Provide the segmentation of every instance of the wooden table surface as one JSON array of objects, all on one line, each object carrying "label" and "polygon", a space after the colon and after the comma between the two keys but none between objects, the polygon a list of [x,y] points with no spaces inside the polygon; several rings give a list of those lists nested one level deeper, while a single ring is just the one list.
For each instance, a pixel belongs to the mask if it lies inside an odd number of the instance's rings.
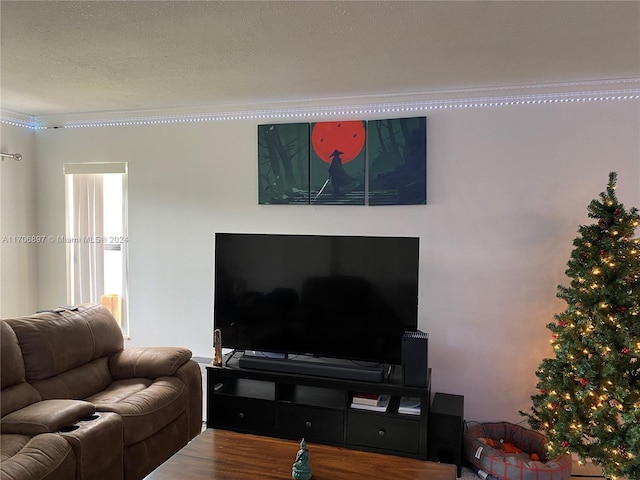
[{"label": "wooden table surface", "polygon": [[[292,467],[300,442],[221,430],[207,429],[171,458],[148,476],[146,480],[291,480]],[[308,443],[309,460],[314,480],[354,480],[375,479],[404,480],[456,480],[456,469],[454,465],[434,463],[420,460]]]}]

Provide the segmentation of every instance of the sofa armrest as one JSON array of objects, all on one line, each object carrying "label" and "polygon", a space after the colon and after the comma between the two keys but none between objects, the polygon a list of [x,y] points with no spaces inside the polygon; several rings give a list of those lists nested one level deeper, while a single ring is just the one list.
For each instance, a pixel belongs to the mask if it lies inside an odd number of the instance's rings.
[{"label": "sofa armrest", "polygon": [[162,376],[173,376],[181,366],[191,358],[192,353],[189,349],[177,347],[135,347],[133,348],[126,348],[111,356],[109,360],[109,368],[113,379],[141,378],[156,378]]},{"label": "sofa armrest", "polygon": [[81,400],[59,399],[50,399],[37,402],[15,411],[3,417],[0,422],[0,429],[3,434],[20,434],[33,436],[44,433],[54,433],[79,421],[95,413],[95,406],[91,403]]}]

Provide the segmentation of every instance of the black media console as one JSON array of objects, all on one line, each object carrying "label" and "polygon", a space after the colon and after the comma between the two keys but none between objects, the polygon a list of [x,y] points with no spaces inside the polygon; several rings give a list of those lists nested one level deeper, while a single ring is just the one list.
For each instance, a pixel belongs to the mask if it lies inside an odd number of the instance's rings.
[{"label": "black media console", "polygon": [[[319,374],[302,374],[295,371],[275,371],[251,368],[240,366],[238,357],[226,358],[222,366],[207,366],[207,427],[299,440],[304,437],[307,441],[356,449],[423,459],[427,459],[427,433],[430,399],[430,380],[424,388],[403,386],[401,368],[397,365],[381,380],[366,381],[348,378],[333,378]],[[355,393],[390,394],[391,400],[386,411],[381,412],[352,408],[351,403]],[[399,413],[400,399],[404,396],[420,398],[422,408],[417,415]],[[341,364],[338,375],[349,369]]]}]

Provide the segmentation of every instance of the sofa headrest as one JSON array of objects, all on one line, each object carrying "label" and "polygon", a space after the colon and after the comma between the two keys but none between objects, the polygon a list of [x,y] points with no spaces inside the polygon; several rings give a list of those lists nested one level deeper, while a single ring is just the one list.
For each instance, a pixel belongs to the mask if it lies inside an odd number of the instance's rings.
[{"label": "sofa headrest", "polygon": [[3,320],[0,323],[0,337],[1,341],[0,350],[0,372],[2,393],[0,393],[0,416],[3,417],[8,414],[31,404],[41,400],[41,396],[32,385],[26,382],[25,377],[25,368],[21,351],[17,337],[7,322]]},{"label": "sofa headrest", "polygon": [[0,354],[0,366],[1,390],[25,381],[25,369],[21,350],[16,335],[9,325],[4,321],[0,321],[0,339],[1,343]]},{"label": "sofa headrest", "polygon": [[103,305],[83,304],[71,310],[58,309],[53,312],[47,312],[25,317],[5,319],[17,336],[24,361],[26,381],[32,382],[46,379],[101,357],[109,356],[123,348],[123,338],[121,330],[110,312]]}]

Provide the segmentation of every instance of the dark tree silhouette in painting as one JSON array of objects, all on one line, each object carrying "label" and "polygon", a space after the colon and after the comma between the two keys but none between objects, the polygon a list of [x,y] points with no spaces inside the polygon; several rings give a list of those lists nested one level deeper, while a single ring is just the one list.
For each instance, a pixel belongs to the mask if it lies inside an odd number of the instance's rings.
[{"label": "dark tree silhouette in painting", "polygon": [[309,152],[309,129],[308,124],[272,124],[272,125],[258,125],[258,140],[259,204],[275,203],[287,204],[292,203],[308,203],[309,199],[308,170]]},{"label": "dark tree silhouette in painting", "polygon": [[373,126],[373,131],[369,138],[370,142],[369,185],[369,204],[426,204],[426,117],[408,118],[380,120],[368,122]]}]

